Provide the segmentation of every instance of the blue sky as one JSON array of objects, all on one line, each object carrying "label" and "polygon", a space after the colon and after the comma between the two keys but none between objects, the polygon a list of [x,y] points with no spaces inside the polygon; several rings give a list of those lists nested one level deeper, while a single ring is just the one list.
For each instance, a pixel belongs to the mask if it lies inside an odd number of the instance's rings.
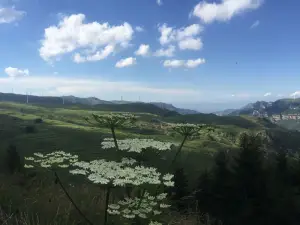
[{"label": "blue sky", "polygon": [[73,95],[85,97],[92,96],[107,100],[120,99],[122,95],[124,100],[160,101],[172,103],[177,106],[210,111],[226,108],[238,107],[250,102],[260,100],[273,100],[285,97],[300,96],[300,62],[300,16],[298,12],[300,1],[290,0],[288,5],[285,1],[273,0],[210,0],[204,1],[192,0],[66,0],[0,0],[0,66],[2,70],[0,74],[0,92],[29,93],[40,95]]}]

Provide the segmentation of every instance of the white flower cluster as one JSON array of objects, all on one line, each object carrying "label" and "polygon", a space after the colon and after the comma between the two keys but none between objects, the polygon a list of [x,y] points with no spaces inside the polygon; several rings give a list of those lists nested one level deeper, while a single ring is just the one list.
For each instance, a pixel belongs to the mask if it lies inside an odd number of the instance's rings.
[{"label": "white flower cluster", "polygon": [[73,165],[80,168],[69,171],[73,174],[85,175],[91,181],[96,184],[111,184],[115,186],[121,186],[130,185],[139,186],[145,184],[153,184],[157,185],[162,183],[167,186],[174,186],[174,182],[172,181],[173,175],[169,174],[164,175],[162,180],[160,179],[161,175],[156,168],[151,167],[137,166],[132,166],[137,162],[133,159],[123,158],[121,162],[110,161],[102,160],[96,160],[89,162],[77,162]]},{"label": "white flower cluster", "polygon": [[[147,191],[142,199],[137,197],[133,198],[124,198],[126,199],[120,201],[116,204],[110,204],[108,207],[108,213],[112,215],[119,215],[127,219],[133,219],[137,217],[144,219],[154,216],[159,215],[162,213],[161,209],[165,209],[171,206],[163,203],[162,202],[166,199],[167,195],[166,193],[160,193],[157,197],[151,196]],[[153,224],[159,224],[161,223],[157,223],[153,222]]]},{"label": "white flower cluster", "polygon": [[33,153],[34,157],[25,157],[25,160],[32,164],[25,164],[24,167],[27,168],[33,168],[35,164],[36,165],[46,168],[54,167],[67,168],[71,165],[75,164],[78,160],[78,156],[76,155],[71,155],[70,153],[66,153],[62,151],[56,151],[45,155],[41,153]]},{"label": "white flower cluster", "polygon": [[[119,150],[131,152],[141,153],[144,149],[150,148],[154,148],[160,151],[166,151],[171,149],[172,143],[170,143],[158,141],[151,139],[139,139],[134,139],[117,140]],[[105,138],[103,142],[102,143],[102,148],[105,149],[110,149],[115,147],[114,140],[111,138]]]},{"label": "white flower cluster", "polygon": [[155,221],[152,221],[148,224],[151,225],[161,225],[163,224]]},{"label": "white flower cluster", "polygon": [[[121,126],[128,122],[132,122],[136,121],[137,117],[135,115],[127,113],[125,114],[109,113],[111,114],[106,114],[100,115],[92,114],[93,117],[96,122],[103,126],[110,127],[116,127]],[[89,121],[88,117],[87,120],[88,121]]]}]

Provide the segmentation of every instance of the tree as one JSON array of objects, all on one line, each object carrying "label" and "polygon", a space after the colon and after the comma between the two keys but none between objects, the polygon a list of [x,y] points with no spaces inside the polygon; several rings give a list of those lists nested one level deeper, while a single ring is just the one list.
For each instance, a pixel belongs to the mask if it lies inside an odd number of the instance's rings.
[{"label": "tree", "polygon": [[171,199],[175,204],[178,211],[184,212],[187,207],[187,205],[183,198],[188,196],[189,192],[188,191],[188,181],[185,173],[183,168],[179,168],[175,171],[174,176],[174,187],[170,188],[169,192],[171,193]]},{"label": "tree", "polygon": [[20,172],[22,167],[22,165],[19,153],[17,151],[16,146],[12,145],[10,145],[7,150],[7,160],[6,160],[8,168],[11,173],[18,172]]},{"label": "tree", "polygon": [[232,202],[235,206],[234,210],[237,214],[231,224],[256,225],[268,224],[269,216],[268,207],[269,209],[269,201],[267,187],[267,181],[268,179],[267,172],[264,167],[263,138],[264,138],[260,133],[254,134],[243,133],[241,134],[239,143],[240,149],[239,156],[235,158],[234,173],[234,187],[235,195],[232,196]]}]

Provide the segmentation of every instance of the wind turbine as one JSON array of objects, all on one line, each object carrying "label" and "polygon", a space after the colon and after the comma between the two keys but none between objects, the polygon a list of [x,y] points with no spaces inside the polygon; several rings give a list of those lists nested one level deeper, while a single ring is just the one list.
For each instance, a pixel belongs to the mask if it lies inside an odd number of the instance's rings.
[{"label": "wind turbine", "polygon": [[28,92],[26,92],[26,102],[28,105],[29,101]]}]

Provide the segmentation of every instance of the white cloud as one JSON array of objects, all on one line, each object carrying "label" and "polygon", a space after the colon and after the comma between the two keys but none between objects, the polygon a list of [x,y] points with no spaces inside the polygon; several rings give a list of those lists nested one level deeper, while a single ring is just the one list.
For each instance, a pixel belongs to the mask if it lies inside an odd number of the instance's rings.
[{"label": "white cloud", "polygon": [[159,57],[173,57],[175,52],[175,46],[171,45],[169,46],[167,47],[169,48],[162,48],[158,50],[154,53],[154,56]]},{"label": "white cloud", "polygon": [[10,77],[17,77],[28,76],[29,74],[29,70],[27,69],[22,69],[24,70],[20,69],[11,67],[6,67],[8,68],[4,68],[6,69],[4,70],[6,74]]},{"label": "white cloud", "polygon": [[204,64],[206,62],[205,59],[204,59],[198,58],[200,59],[190,60],[176,60],[178,59],[172,60],[165,60],[163,64],[164,67],[171,68],[178,68],[182,67],[189,68],[195,68],[202,64]]},{"label": "white cloud", "polygon": [[86,61],[85,57],[82,57],[79,53],[75,53],[73,57],[73,61],[77,63],[82,63]]},{"label": "white cloud", "polygon": [[176,60],[165,60],[163,64],[165,66],[163,67],[176,68],[183,67],[185,65],[185,61],[183,60],[178,60],[174,59]]},{"label": "white cloud", "polygon": [[253,96],[247,93],[235,93],[237,94],[233,94],[230,96],[236,98],[239,99],[237,98],[241,99],[248,98],[252,96],[253,98]]},{"label": "white cloud", "polygon": [[161,45],[165,45],[170,43],[170,42],[175,40],[175,35],[172,27],[168,27],[167,24],[163,24],[163,25],[158,27],[158,29],[161,34],[160,38],[159,39]]},{"label": "white cloud", "polygon": [[128,46],[133,37],[134,31],[131,25],[126,22],[123,25],[113,26],[108,23],[100,23],[96,22],[88,23],[84,23],[85,19],[85,14],[75,14],[63,17],[57,26],[51,26],[45,29],[44,36],[40,50],[39,48],[40,56],[47,61],[65,54],[70,53],[76,50],[82,50],[82,52],[90,52],[86,55],[82,57],[80,53],[77,53],[86,61],[92,61],[101,60],[111,54],[110,50],[114,50],[117,48],[124,48]]},{"label": "white cloud", "polygon": [[27,12],[23,11],[16,10],[14,6],[10,8],[0,8],[0,24],[7,23],[11,23],[19,20],[23,18],[26,14],[26,13]]},{"label": "white cloud", "polygon": [[260,21],[258,20],[256,21],[252,24],[250,28],[252,29],[258,27],[260,25]]},{"label": "white cloud", "polygon": [[133,65],[136,64],[136,58],[130,57],[128,58],[122,59],[116,63],[115,67],[119,68],[128,67]]},{"label": "white cloud", "polygon": [[189,68],[195,68],[202,64],[203,64],[207,61],[205,59],[199,58],[200,59],[192,60],[187,60],[187,62],[185,64],[186,67]]},{"label": "white cloud", "polygon": [[202,1],[195,6],[193,10],[192,15],[193,15],[200,18],[202,22],[207,23],[211,23],[215,21],[228,21],[235,16],[244,12],[257,9],[258,8],[262,5],[263,1],[264,0],[222,0],[221,3],[215,3],[217,2],[209,3],[205,1]]},{"label": "white cloud", "polygon": [[178,43],[180,49],[183,50],[188,50],[186,49],[193,50],[199,50],[203,47],[203,43],[200,38],[188,38],[183,40]]},{"label": "white cloud", "polygon": [[272,95],[272,93],[268,92],[264,94],[264,97],[267,97]]},{"label": "white cloud", "polygon": [[144,30],[144,28],[140,26],[136,26],[135,29],[137,32],[143,32]]},{"label": "white cloud", "polygon": [[300,91],[297,91],[289,95],[292,97],[297,98],[295,97],[300,97]]},{"label": "white cloud", "polygon": [[202,41],[198,35],[203,31],[203,27],[201,25],[197,24],[193,24],[189,26],[180,28],[178,29],[171,27],[170,27],[166,24],[164,24],[158,27],[158,28],[161,34],[161,35],[159,39],[161,45],[166,45],[172,43],[177,43],[180,49],[183,50],[199,50],[201,49],[203,45]]},{"label": "white cloud", "polygon": [[148,45],[142,44],[138,47],[140,48],[135,52],[136,55],[145,56],[149,55],[150,51],[150,46]]},{"label": "white cloud", "polygon": [[114,52],[115,47],[112,45],[108,45],[100,51],[98,51],[93,54],[86,56],[85,57],[78,53],[75,53],[73,57],[73,61],[77,63],[82,63],[88,61],[98,61],[102,60],[106,58]]},{"label": "white cloud", "polygon": [[156,0],[157,3],[160,7],[163,3],[162,0]]}]

